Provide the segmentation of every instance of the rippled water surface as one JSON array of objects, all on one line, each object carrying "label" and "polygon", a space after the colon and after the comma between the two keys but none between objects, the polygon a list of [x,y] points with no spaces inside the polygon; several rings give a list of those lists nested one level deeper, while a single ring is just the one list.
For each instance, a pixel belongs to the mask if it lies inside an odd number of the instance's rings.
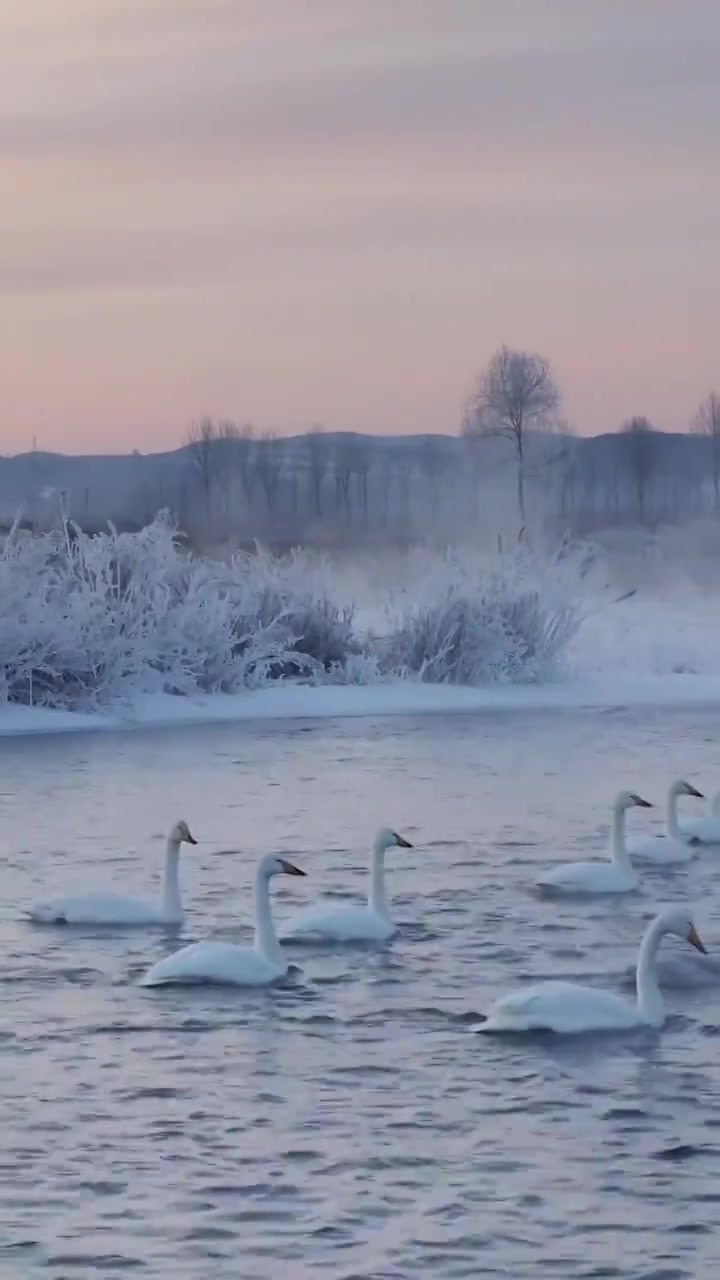
[{"label": "rippled water surface", "polygon": [[[704,941],[720,953],[720,853],[706,852],[686,869],[644,872],[641,892],[618,901],[548,903],[532,891],[538,872],[564,858],[603,853],[612,795],[627,785],[659,803],[672,776],[687,776],[709,794],[720,786],[717,712],[520,713],[185,729],[152,733],[63,737],[0,742],[2,1018],[0,1025],[0,1276],[123,1276],[228,1280],[513,1277],[695,1278],[720,1265],[720,998],[715,984],[667,990],[668,1020],[663,1031],[600,1037],[485,1039],[469,1032],[474,1014],[522,981],[558,974],[623,990],[646,920],[657,903],[691,900]],[[308,880],[273,882],[277,918],[321,893],[363,893],[369,841],[379,825],[393,825],[417,847],[388,853],[389,886],[401,934],[384,949],[293,948],[291,978],[274,991],[140,989],[136,979],[151,962],[186,941],[210,935],[248,939],[254,860],[271,847],[294,854]],[[22,919],[23,908],[48,890],[110,884],[139,890],[158,886],[165,831],[182,815],[202,844],[182,854],[187,920],[181,932],[100,932],[34,927]]]}]

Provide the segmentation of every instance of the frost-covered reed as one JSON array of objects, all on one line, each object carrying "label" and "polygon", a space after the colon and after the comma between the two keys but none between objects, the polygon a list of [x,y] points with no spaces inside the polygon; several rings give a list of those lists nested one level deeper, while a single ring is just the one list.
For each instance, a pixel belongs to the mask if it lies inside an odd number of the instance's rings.
[{"label": "frost-covered reed", "polygon": [[391,609],[388,632],[378,644],[381,669],[400,677],[413,677],[429,683],[449,683],[474,686],[497,683],[527,683],[549,678],[556,672],[582,620],[579,605],[580,585],[590,565],[588,552],[581,548],[574,552],[565,541],[550,558],[538,559],[522,543],[490,565],[480,566],[455,552],[447,554],[422,585],[415,601],[402,600],[399,608]]},{"label": "frost-covered reed", "polygon": [[483,571],[451,555],[433,565],[411,599],[389,601],[382,635],[360,631],[353,605],[341,601],[332,567],[304,552],[276,559],[262,551],[234,556],[226,562],[190,557],[165,513],[140,532],[88,536],[65,521],[59,531],[32,537],[14,529],[0,552],[0,701],[64,708],[86,708],[157,691],[181,695],[239,691],[290,678],[337,683],[370,683],[391,677],[468,684],[539,680],[556,670],[579,622],[577,595],[582,574],[566,572],[567,546],[541,565],[521,546]]}]

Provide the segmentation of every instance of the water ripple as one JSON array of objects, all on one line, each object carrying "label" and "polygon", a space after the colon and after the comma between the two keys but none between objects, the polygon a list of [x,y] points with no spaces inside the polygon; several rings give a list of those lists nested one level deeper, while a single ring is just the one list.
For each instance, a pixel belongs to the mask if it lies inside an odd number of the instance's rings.
[{"label": "water ripple", "polygon": [[[621,776],[655,797],[666,787],[670,753],[711,790],[717,731],[711,715],[663,711],[492,716],[313,725],[309,765],[305,727],[247,725],[104,738],[0,745],[5,853],[0,913],[5,1011],[0,1027],[0,1272],[76,1279],[137,1273],[151,1280],[205,1276],[249,1280],[424,1280],[543,1275],[558,1280],[689,1280],[718,1266],[720,1083],[715,955],[706,963],[673,944],[662,951],[669,1017],[662,1032],[574,1038],[540,1035],[502,1043],[468,1033],[495,997],[527,981],[562,976],[632,996],[638,942],[659,895],[700,906],[699,929],[714,953],[720,868],[702,853],[680,876],[643,875],[640,893],[619,901],[547,901],[533,891],[541,870],[564,859],[605,856],[610,801]],[[137,980],[154,959],[200,937],[249,938],[255,860],[270,847],[296,852],[309,877],[275,894],[278,920],[319,896],[362,897],[373,824],[408,832],[416,848],[388,855],[388,886],[400,932],[387,947],[293,947],[290,979],[267,992],[208,987],[146,992]],[[188,920],[176,933],[40,929],[21,918],[26,905],[53,884],[106,883],[158,891],[164,825],[182,812],[204,842],[182,861]]]}]

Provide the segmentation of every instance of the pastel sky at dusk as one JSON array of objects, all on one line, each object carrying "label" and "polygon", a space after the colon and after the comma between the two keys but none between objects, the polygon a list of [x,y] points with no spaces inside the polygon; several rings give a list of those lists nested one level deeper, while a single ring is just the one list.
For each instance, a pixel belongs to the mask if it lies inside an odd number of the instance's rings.
[{"label": "pastel sky at dusk", "polygon": [[320,421],[329,427],[375,431],[455,431],[474,376],[501,342],[541,352],[551,360],[565,396],[564,415],[582,432],[614,429],[627,415],[646,413],[660,428],[685,428],[697,402],[720,378],[720,0],[35,0],[5,0],[0,18],[3,61],[0,268],[3,386],[2,453],[37,447],[78,452],[165,448],[179,443],[192,419],[207,413],[292,433]]}]

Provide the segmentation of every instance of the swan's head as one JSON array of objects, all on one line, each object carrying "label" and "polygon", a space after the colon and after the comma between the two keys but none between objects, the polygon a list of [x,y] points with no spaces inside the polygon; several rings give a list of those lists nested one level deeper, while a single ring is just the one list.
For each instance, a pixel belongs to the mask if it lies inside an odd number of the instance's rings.
[{"label": "swan's head", "polygon": [[306,872],[296,866],[296,865],[279,855],[273,854],[268,854],[263,857],[260,864],[261,873],[268,878],[283,874],[294,876],[305,876]]},{"label": "swan's head", "polygon": [[708,954],[698,934],[691,918],[684,908],[669,908],[659,913],[657,918],[661,925],[663,932],[673,934],[687,941],[703,954]]},{"label": "swan's head", "polygon": [[174,826],[170,834],[170,842],[175,845],[179,845],[183,843],[192,845],[196,845],[197,841],[192,835],[187,824],[184,820],[180,820]]},{"label": "swan's head", "polygon": [[702,799],[705,798],[701,792],[685,780],[679,779],[673,784],[672,789],[673,793],[678,796],[684,795]]},{"label": "swan's head", "polygon": [[625,792],[621,792],[618,796],[616,802],[616,808],[623,810],[629,809],[633,807],[641,807],[646,808],[653,807],[652,803],[644,799],[635,793]]},{"label": "swan's head", "polygon": [[395,831],[386,828],[380,830],[375,838],[374,847],[376,851],[383,852],[393,847],[412,848],[412,844],[406,839]]}]

